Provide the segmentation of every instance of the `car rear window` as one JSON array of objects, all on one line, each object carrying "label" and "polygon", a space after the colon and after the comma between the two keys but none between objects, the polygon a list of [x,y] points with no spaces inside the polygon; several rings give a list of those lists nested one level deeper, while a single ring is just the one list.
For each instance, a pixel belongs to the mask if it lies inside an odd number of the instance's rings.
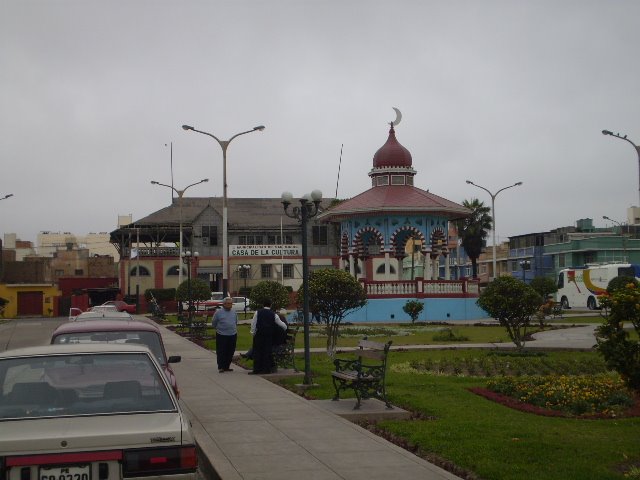
[{"label": "car rear window", "polygon": [[147,413],[163,411],[176,411],[176,406],[162,379],[162,375],[146,353],[91,353],[9,358],[0,360],[0,421],[9,419],[131,413]]},{"label": "car rear window", "polygon": [[90,332],[78,332],[61,334],[54,337],[52,343],[57,344],[86,344],[90,343],[139,344],[147,346],[161,365],[166,365],[167,361],[158,334],[152,332],[142,331],[111,331],[107,332],[94,331]]}]

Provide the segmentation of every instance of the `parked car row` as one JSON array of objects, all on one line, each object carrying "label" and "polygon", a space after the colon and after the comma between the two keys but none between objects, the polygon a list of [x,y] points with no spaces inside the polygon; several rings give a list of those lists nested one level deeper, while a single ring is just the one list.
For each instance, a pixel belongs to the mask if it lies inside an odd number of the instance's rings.
[{"label": "parked car row", "polygon": [[[201,301],[194,301],[193,303],[195,310],[200,312],[213,311],[222,308],[223,300],[223,294],[220,292],[213,292],[211,300]],[[250,300],[246,297],[232,297],[234,302],[232,309],[237,312],[244,311],[248,311],[249,309]],[[185,312],[189,307],[189,302],[182,302],[182,308]]]},{"label": "parked car row", "polygon": [[195,440],[187,417],[180,407],[177,381],[170,365],[181,360],[179,356],[167,357],[159,328],[154,322],[143,317],[132,317],[128,312],[105,308],[86,312],[70,312],[70,321],[59,326],[52,334],[51,345],[12,350],[0,353],[0,479],[5,480],[118,480],[142,477],[153,479],[196,480],[197,458]]}]

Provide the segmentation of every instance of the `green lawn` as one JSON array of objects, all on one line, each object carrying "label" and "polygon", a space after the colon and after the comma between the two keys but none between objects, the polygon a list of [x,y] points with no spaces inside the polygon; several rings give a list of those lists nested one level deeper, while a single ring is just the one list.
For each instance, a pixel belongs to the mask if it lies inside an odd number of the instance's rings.
[{"label": "green lawn", "polygon": [[[414,362],[453,362],[468,358],[485,358],[493,352],[473,350],[449,351],[391,352],[387,388],[392,404],[422,414],[409,421],[386,421],[378,423],[378,427],[403,439],[429,455],[435,455],[483,478],[496,480],[519,479],[577,480],[592,479],[621,479],[626,477],[616,469],[618,465],[631,461],[640,462],[640,418],[591,420],[545,417],[513,410],[485,399],[468,391],[469,387],[485,387],[487,378],[478,377],[410,373],[403,367]],[[604,367],[602,360],[596,352],[548,352],[547,363],[557,363],[559,369],[584,364],[587,372]],[[313,380],[321,386],[306,392],[314,398],[332,398],[334,392],[330,378],[332,364],[325,354],[312,355]],[[293,384],[301,380],[296,379],[283,382]],[[302,369],[303,361],[301,357],[297,363]]]},{"label": "green lawn", "polygon": [[[489,377],[499,373],[514,375],[538,373],[589,374],[605,370],[604,362],[598,352],[550,352],[540,357],[511,358],[491,350],[460,350],[396,351],[390,352],[387,379],[387,392],[392,403],[418,414],[409,421],[383,421],[376,426],[400,441],[416,447],[427,459],[452,464],[472,474],[468,477],[498,480],[524,479],[567,480],[640,478],[636,476],[624,476],[624,471],[632,465],[640,465],[640,418],[590,420],[539,416],[510,409],[469,392],[469,387],[484,387]],[[454,343],[510,342],[505,330],[498,326],[388,325],[343,325],[337,348],[352,346],[365,334],[379,342],[391,340],[397,345],[445,343],[433,339],[449,326],[455,336],[468,338]],[[334,393],[330,375],[333,366],[326,354],[311,354],[313,381],[320,386],[306,391],[307,396],[320,399],[332,398]],[[326,347],[326,341],[321,327],[312,325],[310,339],[311,347]],[[251,341],[248,325],[240,325],[237,350],[249,349]],[[571,322],[576,324],[600,321],[600,317],[573,318]],[[283,386],[294,389],[300,378],[282,380]],[[301,328],[297,337],[297,347],[303,348],[303,336]],[[296,363],[303,370],[304,360],[300,353]],[[206,340],[206,347],[214,349],[214,340]],[[457,375],[436,372],[463,372]]]}]

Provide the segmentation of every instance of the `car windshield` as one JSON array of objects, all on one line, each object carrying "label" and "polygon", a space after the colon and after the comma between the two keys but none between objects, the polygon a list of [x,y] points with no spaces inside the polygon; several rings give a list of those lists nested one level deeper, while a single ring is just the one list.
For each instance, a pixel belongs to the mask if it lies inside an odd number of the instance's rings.
[{"label": "car windshield", "polygon": [[159,335],[153,332],[141,331],[113,331],[105,332],[94,331],[90,332],[77,332],[57,335],[53,340],[53,344],[77,344],[98,343],[141,344],[147,346],[161,365],[166,365],[167,361],[161,345]]},{"label": "car windshield", "polygon": [[133,413],[146,413],[177,410],[158,369],[147,354],[140,352],[122,353],[58,354],[0,359],[0,420],[47,417]]}]

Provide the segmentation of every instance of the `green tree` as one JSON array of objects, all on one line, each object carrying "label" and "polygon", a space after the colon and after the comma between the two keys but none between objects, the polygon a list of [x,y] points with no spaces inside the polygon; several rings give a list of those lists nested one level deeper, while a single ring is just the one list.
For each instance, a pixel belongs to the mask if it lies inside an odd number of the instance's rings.
[{"label": "green tree", "polygon": [[476,303],[491,316],[499,322],[501,326],[505,327],[510,338],[519,350],[524,347],[527,329],[530,325],[531,316],[536,312],[541,303],[541,298],[535,290],[520,280],[507,276],[503,276],[495,279],[482,291]]},{"label": "green tree", "polygon": [[271,300],[272,305],[272,309],[277,310],[288,307],[290,301],[289,290],[284,286],[277,282],[273,281],[262,281],[252,287],[249,308],[252,310],[257,310],[263,307],[265,299]]},{"label": "green tree", "polygon": [[[309,305],[310,311],[319,316],[321,322],[326,324],[327,334],[327,354],[331,357],[335,356],[340,323],[348,311],[361,308],[367,303],[366,294],[360,282],[346,271],[326,268],[313,271],[309,276]],[[304,301],[303,291],[301,287],[297,294],[298,305],[302,305]]]},{"label": "green tree", "polygon": [[477,279],[477,261],[482,251],[484,245],[484,241],[493,225],[493,218],[489,213],[491,208],[486,206],[476,198],[463,201],[463,206],[471,210],[471,215],[455,222],[461,242],[462,246],[472,262],[472,277]]},{"label": "green tree", "polygon": [[604,309],[605,315],[604,323],[596,329],[597,349],[603,356],[609,368],[613,369],[619,373],[627,385],[636,391],[640,391],[640,340],[633,340],[624,328],[624,321],[630,321],[638,335],[640,335],[640,290],[634,282],[629,282],[624,287],[615,289],[608,295],[601,296],[599,300],[601,305]]},{"label": "green tree", "polygon": [[403,311],[408,314],[411,318],[413,323],[416,321],[420,314],[424,309],[424,303],[418,300],[408,300],[403,307]]},{"label": "green tree", "polygon": [[[190,289],[192,299],[195,301],[209,300],[211,296],[211,291],[208,282],[197,277],[190,279],[191,285]],[[188,301],[189,299],[188,295],[189,289],[189,280],[185,280],[180,284],[176,290],[176,300],[180,302]]]},{"label": "green tree", "polygon": [[542,297],[543,301],[547,299],[550,295],[554,294],[558,290],[556,282],[552,278],[548,277],[536,277],[532,279],[529,285]]},{"label": "green tree", "polygon": [[639,284],[635,277],[627,276],[618,276],[609,281],[607,288],[607,293],[612,294],[613,292],[622,288],[626,288],[628,284],[632,284],[637,287]]}]

